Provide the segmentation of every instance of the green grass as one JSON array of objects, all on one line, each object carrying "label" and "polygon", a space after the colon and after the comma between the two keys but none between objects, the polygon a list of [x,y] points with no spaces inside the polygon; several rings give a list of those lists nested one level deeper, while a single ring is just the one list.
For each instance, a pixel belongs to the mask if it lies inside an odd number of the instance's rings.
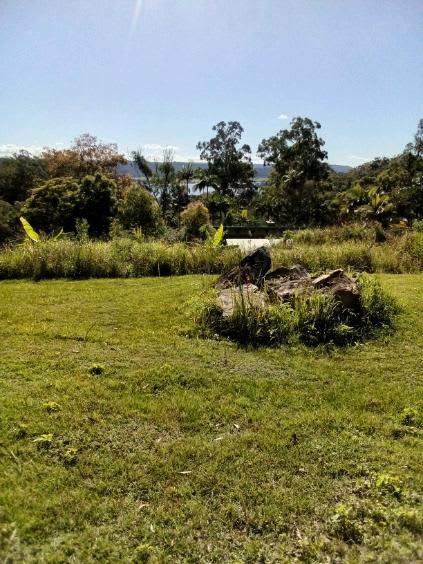
[{"label": "green grass", "polygon": [[8,562],[322,562],[417,562],[422,560],[423,509],[422,437],[423,275],[379,275],[384,287],[400,299],[404,306],[395,335],[347,349],[308,349],[302,346],[245,351],[229,343],[189,338],[185,302],[202,289],[210,278],[197,276],[145,279],[0,283],[1,356],[0,366],[0,558]]}]

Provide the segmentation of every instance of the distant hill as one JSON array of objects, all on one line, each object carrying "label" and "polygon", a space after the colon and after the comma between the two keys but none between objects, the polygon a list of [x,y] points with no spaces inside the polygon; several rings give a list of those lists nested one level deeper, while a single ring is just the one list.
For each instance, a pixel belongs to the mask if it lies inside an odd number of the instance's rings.
[{"label": "distant hill", "polygon": [[[129,162],[125,165],[118,165],[118,174],[131,176],[135,178],[139,177],[139,172],[135,165],[131,162]],[[261,164],[254,164],[257,180],[264,179],[268,177],[272,168]],[[344,165],[329,165],[334,172],[341,173],[346,173],[350,171],[352,167]],[[173,162],[174,165],[177,171],[178,171],[188,164],[187,162]],[[192,163],[194,168],[199,168],[204,169],[207,167],[207,163],[203,162],[195,162],[197,163]],[[157,163],[153,162],[148,162],[153,171]]]}]

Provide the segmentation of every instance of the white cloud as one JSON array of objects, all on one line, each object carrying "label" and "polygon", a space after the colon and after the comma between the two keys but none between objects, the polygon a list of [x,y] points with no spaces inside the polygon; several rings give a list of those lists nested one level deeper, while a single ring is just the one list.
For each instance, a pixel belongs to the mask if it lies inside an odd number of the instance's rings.
[{"label": "white cloud", "polygon": [[174,161],[199,161],[198,156],[191,156],[184,153],[180,151],[179,147],[171,145],[163,145],[155,143],[148,143],[141,146],[141,151],[145,158],[149,161],[161,161],[163,158],[163,152],[166,150],[171,150],[173,154]]},{"label": "white cloud", "polygon": [[277,119],[284,120],[288,119],[288,115],[281,113],[283,114],[280,114],[277,118]]},{"label": "white cloud", "polygon": [[39,146],[33,145],[28,145],[6,144],[0,144],[0,157],[6,157],[10,156],[21,151],[26,151],[33,155],[38,155],[42,152],[43,148]]},{"label": "white cloud", "polygon": [[373,157],[366,157],[354,155],[350,155],[349,159],[356,162],[360,162],[363,163],[368,162],[373,160]]}]

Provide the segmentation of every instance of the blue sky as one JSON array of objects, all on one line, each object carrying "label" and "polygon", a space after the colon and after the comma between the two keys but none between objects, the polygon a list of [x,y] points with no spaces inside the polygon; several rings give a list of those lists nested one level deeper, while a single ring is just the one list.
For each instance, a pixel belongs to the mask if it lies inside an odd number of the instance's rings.
[{"label": "blue sky", "polygon": [[108,142],[116,142],[124,153],[141,147],[147,157],[159,156],[163,146],[173,146],[176,159],[198,158],[197,141],[211,138],[211,126],[221,120],[239,120],[245,130],[244,139],[255,151],[260,141],[285,127],[294,116],[306,116],[319,121],[331,163],[356,165],[377,156],[398,154],[412,138],[423,115],[423,0],[102,0],[0,0],[0,155],[25,146],[35,151],[44,146],[66,147],[80,133],[89,132]]}]

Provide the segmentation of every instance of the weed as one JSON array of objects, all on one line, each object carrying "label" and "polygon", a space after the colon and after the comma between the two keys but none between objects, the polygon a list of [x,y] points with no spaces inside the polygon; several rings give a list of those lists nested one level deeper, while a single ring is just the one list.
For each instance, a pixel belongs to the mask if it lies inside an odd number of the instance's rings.
[{"label": "weed", "polygon": [[53,413],[59,411],[61,408],[61,406],[57,403],[53,401],[51,401],[43,403],[42,407],[50,413]]},{"label": "weed", "polygon": [[407,408],[404,408],[400,416],[400,421],[402,425],[407,426],[417,426],[419,422],[418,416],[418,412],[416,409],[409,407],[405,407]]},{"label": "weed", "polygon": [[63,454],[63,458],[65,466],[73,466],[76,464],[77,460],[78,449],[71,447],[67,448],[66,448]]},{"label": "weed", "polygon": [[332,525],[332,531],[335,536],[345,542],[348,543],[360,544],[363,540],[363,528],[362,524],[358,518],[354,508],[341,503],[336,509],[335,513],[332,517],[331,521]]},{"label": "weed", "polygon": [[89,374],[94,375],[101,375],[105,372],[105,368],[103,365],[99,364],[94,364],[88,369]]},{"label": "weed", "polygon": [[42,434],[36,437],[33,441],[37,446],[40,449],[49,449],[53,441],[53,436],[52,432],[47,434]]},{"label": "weed", "polygon": [[384,495],[390,495],[398,499],[402,496],[402,482],[399,477],[387,473],[385,474],[381,474],[377,477],[376,482],[376,488]]}]

